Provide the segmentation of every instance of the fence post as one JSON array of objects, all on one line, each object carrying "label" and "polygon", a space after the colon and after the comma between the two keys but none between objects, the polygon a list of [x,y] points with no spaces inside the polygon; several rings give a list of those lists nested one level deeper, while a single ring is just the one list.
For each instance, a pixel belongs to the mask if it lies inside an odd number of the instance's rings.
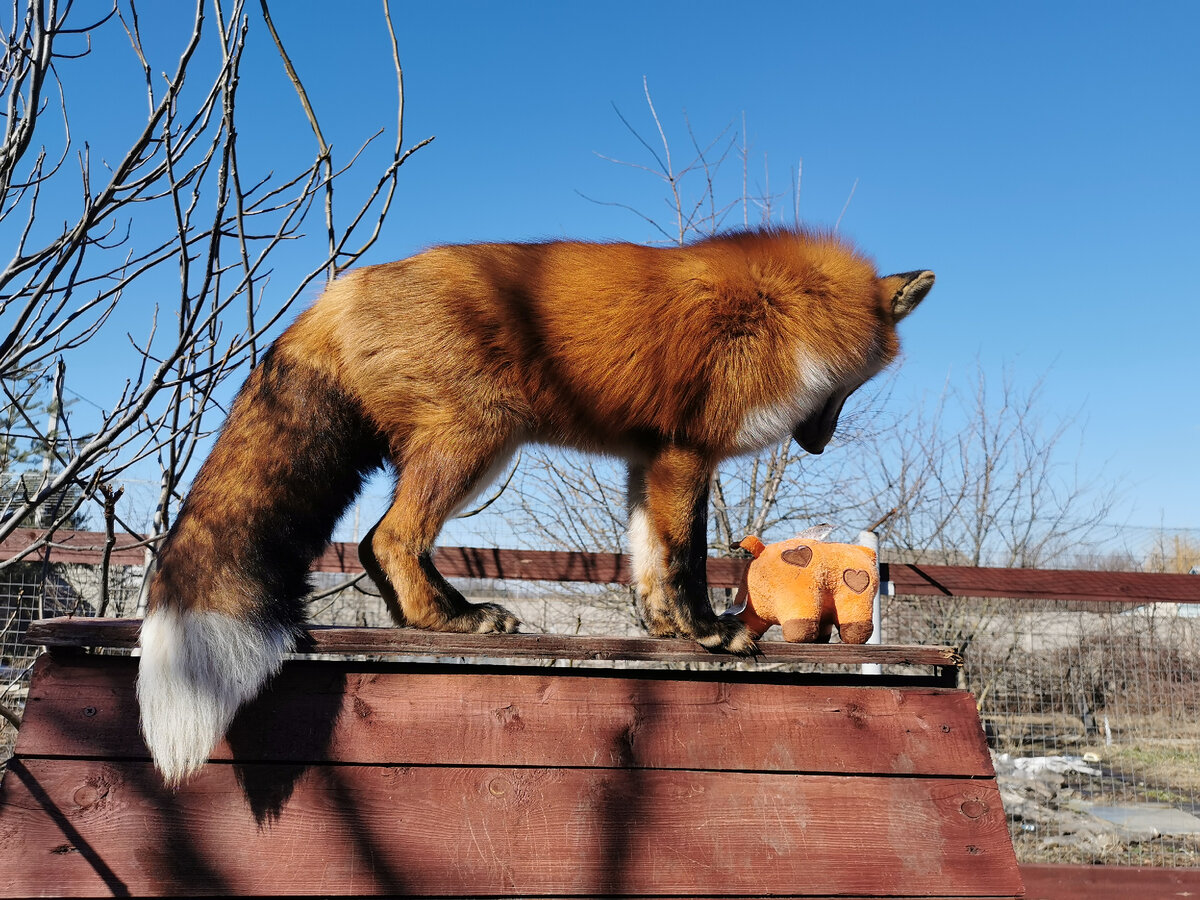
[{"label": "fence post", "polygon": [[[881,609],[880,590],[882,586],[881,580],[877,585],[872,601],[872,623],[873,627],[871,635],[868,639],[867,644],[881,644]],[[873,531],[864,530],[859,533],[858,544],[875,552],[878,565],[878,553],[879,543],[877,534]],[[875,663],[865,663],[860,666],[863,675],[882,675],[882,664]]]}]

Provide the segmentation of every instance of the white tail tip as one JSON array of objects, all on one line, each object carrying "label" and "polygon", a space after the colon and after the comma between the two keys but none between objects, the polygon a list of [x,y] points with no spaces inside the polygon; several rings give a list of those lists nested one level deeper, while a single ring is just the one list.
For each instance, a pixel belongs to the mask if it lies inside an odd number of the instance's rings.
[{"label": "white tail tip", "polygon": [[284,657],[294,646],[294,633],[282,625],[268,630],[217,612],[181,612],[169,609],[150,612],[143,621],[137,691],[141,710],[141,729],[154,761],[168,785],[175,786],[204,765],[217,741],[222,737],[241,705],[258,694],[267,680],[280,668]]}]

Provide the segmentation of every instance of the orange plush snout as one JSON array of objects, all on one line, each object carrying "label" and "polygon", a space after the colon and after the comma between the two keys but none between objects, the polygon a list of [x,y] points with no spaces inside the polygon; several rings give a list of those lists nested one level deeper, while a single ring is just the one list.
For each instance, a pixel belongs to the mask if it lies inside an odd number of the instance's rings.
[{"label": "orange plush snout", "polygon": [[800,537],[765,546],[757,537],[749,536],[739,544],[754,556],[746,569],[735,605],[727,614],[735,615],[745,623],[757,640],[772,624],[779,624],[787,642],[828,641],[836,624],[842,643],[864,644],[872,633],[872,605],[879,581],[877,556],[873,550],[857,545],[826,542]]}]

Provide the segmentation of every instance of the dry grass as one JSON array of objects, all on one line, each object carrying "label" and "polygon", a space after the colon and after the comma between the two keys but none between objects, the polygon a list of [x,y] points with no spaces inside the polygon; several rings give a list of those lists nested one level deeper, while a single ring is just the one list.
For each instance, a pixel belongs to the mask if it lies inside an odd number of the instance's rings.
[{"label": "dry grass", "polygon": [[12,754],[16,739],[16,729],[5,720],[0,719],[0,776],[2,776],[8,761]]},{"label": "dry grass", "polygon": [[1013,834],[1014,851],[1020,864],[1124,865],[1180,868],[1200,866],[1200,841],[1192,838],[1162,838],[1136,843],[1123,842],[1114,836],[1106,843],[1090,847],[1046,842],[1040,835],[1019,831]]}]

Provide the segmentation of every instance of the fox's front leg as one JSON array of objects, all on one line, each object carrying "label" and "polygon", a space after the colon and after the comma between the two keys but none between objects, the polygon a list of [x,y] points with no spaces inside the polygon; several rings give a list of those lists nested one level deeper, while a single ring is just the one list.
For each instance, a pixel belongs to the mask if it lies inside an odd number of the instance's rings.
[{"label": "fox's front leg", "polygon": [[716,616],[708,599],[706,573],[707,551],[706,523],[709,486],[713,471],[712,464],[696,451],[670,446],[660,451],[645,465],[631,466],[629,485],[630,518],[629,533],[634,586],[647,631],[656,636],[679,635],[696,641],[710,649],[719,649],[741,654],[753,652],[755,644],[745,625],[737,619]]}]

